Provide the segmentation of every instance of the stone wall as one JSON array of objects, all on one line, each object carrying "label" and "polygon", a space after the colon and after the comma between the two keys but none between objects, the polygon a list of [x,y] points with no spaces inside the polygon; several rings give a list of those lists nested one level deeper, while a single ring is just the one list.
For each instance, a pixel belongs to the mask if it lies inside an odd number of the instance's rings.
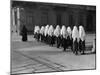
[{"label": "stone wall", "polygon": [[[19,31],[20,32],[22,28],[23,25],[27,25],[26,26],[29,32],[33,32],[35,24],[36,25],[40,25],[38,26],[44,25],[44,26],[48,24],[51,25],[55,26],[54,27],[58,24],[61,26],[63,25],[67,26],[71,26],[72,29],[74,25],[79,26],[79,25],[83,25],[86,31],[89,32],[96,32],[96,10],[89,10],[89,7],[88,9],[80,7],[75,7],[75,9],[73,5],[73,7],[69,6],[70,7],[65,6],[67,7],[63,6],[65,7],[59,6],[45,5],[41,5],[37,4],[37,5],[32,6],[34,7],[23,6],[19,6],[19,5],[15,7],[12,7],[12,10],[17,10],[13,12],[15,13],[12,13],[14,17],[11,18],[14,18],[12,24],[15,24],[17,29],[17,31]],[[19,13],[20,13],[19,15],[20,17],[16,17],[16,15],[18,16],[18,10],[15,9],[19,9]],[[17,14],[13,14],[16,13],[17,13]]]}]

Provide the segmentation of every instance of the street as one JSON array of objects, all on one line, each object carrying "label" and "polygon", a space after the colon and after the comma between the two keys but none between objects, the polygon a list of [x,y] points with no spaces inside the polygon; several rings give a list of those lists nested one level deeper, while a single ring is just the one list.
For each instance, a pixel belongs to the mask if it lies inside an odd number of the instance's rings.
[{"label": "street", "polygon": [[94,33],[93,35],[87,35],[86,43],[87,47],[89,46],[85,52],[87,54],[83,55],[76,55],[72,53],[70,49],[67,49],[66,52],[61,51],[64,49],[60,48],[56,48],[56,46],[52,47],[44,43],[38,42],[34,39],[32,35],[30,36],[28,36],[28,41],[26,42],[22,42],[21,40],[21,36],[19,36],[16,34],[12,34],[11,37],[11,74],[16,74],[31,73],[48,72],[56,72],[72,70],[76,70],[91,69],[95,69],[96,67],[95,62],[96,58],[95,60],[95,54],[93,54],[91,53],[92,41],[95,37]]}]

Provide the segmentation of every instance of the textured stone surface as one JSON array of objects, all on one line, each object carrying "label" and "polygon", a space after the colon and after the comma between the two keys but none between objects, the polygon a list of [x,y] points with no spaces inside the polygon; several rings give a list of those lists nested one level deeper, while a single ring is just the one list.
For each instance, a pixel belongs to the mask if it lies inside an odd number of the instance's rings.
[{"label": "textured stone surface", "polygon": [[[62,51],[62,48],[59,48],[59,49],[54,46],[55,47],[50,47],[50,46],[40,42],[38,42],[31,37],[33,36],[27,36],[30,37],[28,42],[14,41],[16,40],[21,39],[16,37],[16,38],[15,40],[13,35],[12,37],[13,37],[11,45],[11,72],[12,74],[19,73],[33,73],[44,72],[61,71],[73,70],[88,69],[95,69],[95,54],[91,54],[91,53],[90,49],[89,51],[85,51],[86,54],[84,55],[77,55],[76,57],[76,55],[72,53],[70,49],[66,49],[68,50],[65,52]],[[93,40],[94,35],[92,35],[91,39],[89,34],[87,38],[88,39],[90,39],[90,42],[89,40],[88,40],[90,43],[91,46],[92,41],[91,43],[92,38]]]}]

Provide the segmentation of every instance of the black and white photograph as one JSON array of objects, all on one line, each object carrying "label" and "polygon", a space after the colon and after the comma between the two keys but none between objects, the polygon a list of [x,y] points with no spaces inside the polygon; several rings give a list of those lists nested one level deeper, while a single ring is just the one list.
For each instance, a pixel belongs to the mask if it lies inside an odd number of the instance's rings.
[{"label": "black and white photograph", "polygon": [[74,4],[45,2],[33,1],[15,0],[11,0],[10,3],[10,21],[11,19],[10,27],[10,31],[11,35],[10,40],[11,45],[10,60],[10,73],[11,75],[32,74],[58,72],[69,72],[73,71],[92,70],[96,70],[96,5],[88,5]]}]

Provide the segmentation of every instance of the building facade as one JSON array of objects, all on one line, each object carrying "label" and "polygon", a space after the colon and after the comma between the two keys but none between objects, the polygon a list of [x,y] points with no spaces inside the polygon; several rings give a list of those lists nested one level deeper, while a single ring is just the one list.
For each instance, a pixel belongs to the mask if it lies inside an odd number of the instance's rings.
[{"label": "building facade", "polygon": [[53,25],[55,27],[56,25],[60,25],[60,26],[64,25],[67,26],[71,26],[72,29],[74,25],[79,26],[79,25],[83,25],[86,31],[89,32],[94,32],[95,34],[96,30],[96,6],[79,5],[63,4],[49,3],[33,2],[28,2],[16,1],[12,1],[11,4],[11,16],[12,20],[11,22],[11,26],[15,28],[18,33],[20,33],[23,25],[25,25],[27,28],[29,33],[33,33],[34,29],[34,26],[37,25],[41,26],[44,25],[42,26],[48,25],[46,24]]}]

